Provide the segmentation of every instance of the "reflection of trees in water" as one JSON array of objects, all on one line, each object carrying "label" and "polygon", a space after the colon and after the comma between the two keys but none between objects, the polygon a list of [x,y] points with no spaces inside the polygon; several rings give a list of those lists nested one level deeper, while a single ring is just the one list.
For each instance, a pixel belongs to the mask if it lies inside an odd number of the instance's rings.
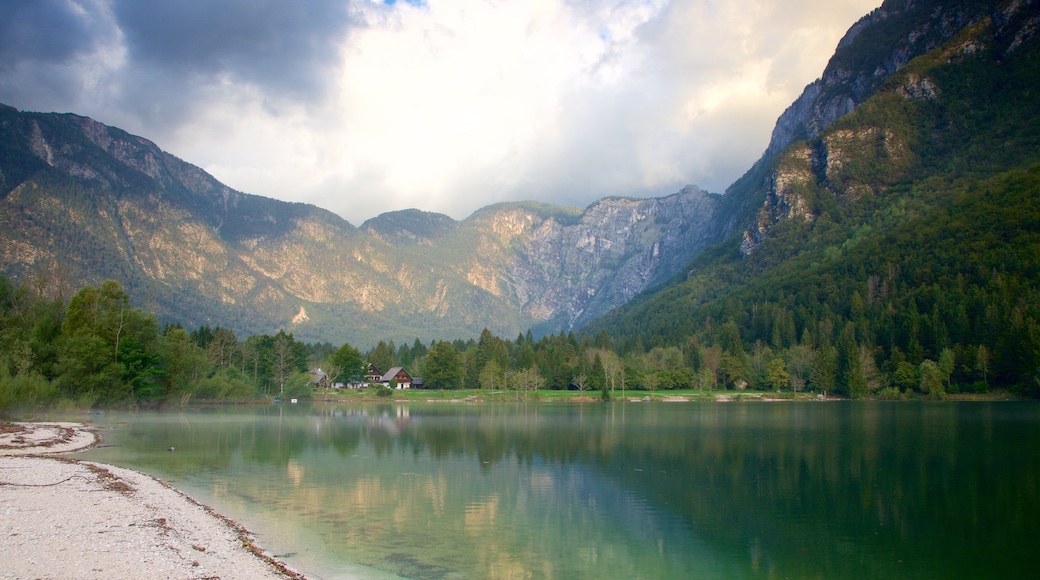
[{"label": "reflection of trees in water", "polygon": [[[1006,553],[1032,554],[1025,544],[1040,531],[1040,503],[1033,484],[1040,479],[1040,452],[1030,443],[1037,441],[1038,427],[1033,407],[974,404],[736,404],[698,405],[535,405],[310,407],[274,418],[277,409],[258,410],[255,415],[189,416],[187,422],[156,423],[133,434],[135,449],[178,447],[174,466],[163,456],[163,469],[174,473],[225,466],[238,453],[246,462],[283,467],[306,451],[349,457],[368,445],[377,457],[398,452],[441,460],[474,461],[482,474],[513,459],[519,466],[552,465],[602,477],[688,522],[697,535],[721,547],[744,552],[759,572],[801,576],[886,575],[900,559],[907,570],[955,570],[1012,576],[1037,562],[999,556]],[[380,483],[356,508],[379,501],[420,501]],[[447,483],[418,482],[421,501],[444,503]],[[357,485],[360,474],[338,474],[346,485]]]},{"label": "reflection of trees in water", "polygon": [[[519,407],[516,413],[494,408],[427,416],[415,428],[401,432],[402,446],[439,457],[460,454],[476,457],[484,467],[513,458],[524,464],[539,461],[594,467],[636,493],[689,520],[699,533],[729,546],[747,546],[764,573],[774,566],[786,574],[833,576],[889,573],[900,560],[905,567],[1016,574],[1037,563],[999,555],[1017,547],[1019,555],[1032,553],[1026,543],[1040,532],[1040,503],[1033,484],[1040,479],[1040,454],[1034,446],[1015,447],[1015,443],[1036,441],[1039,431],[1034,410],[995,405],[829,404],[736,405],[732,407],[713,404],[659,412],[653,407],[631,408],[626,422],[616,405],[603,412],[590,412],[575,404],[561,410],[550,406]],[[823,554],[842,554],[842,558],[822,558]]]}]

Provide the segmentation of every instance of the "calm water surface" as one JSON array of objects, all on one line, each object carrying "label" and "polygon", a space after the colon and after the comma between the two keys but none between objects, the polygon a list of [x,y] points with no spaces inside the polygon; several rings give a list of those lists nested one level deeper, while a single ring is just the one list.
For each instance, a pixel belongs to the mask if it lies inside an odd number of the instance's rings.
[{"label": "calm water surface", "polygon": [[262,546],[311,577],[322,578],[957,578],[1033,578],[1040,566],[1040,405],[1029,403],[809,403],[570,404],[488,405],[417,404],[222,408],[171,414],[103,414],[94,418],[103,429],[104,447],[88,452],[88,458],[134,468],[160,477],[255,531]]}]

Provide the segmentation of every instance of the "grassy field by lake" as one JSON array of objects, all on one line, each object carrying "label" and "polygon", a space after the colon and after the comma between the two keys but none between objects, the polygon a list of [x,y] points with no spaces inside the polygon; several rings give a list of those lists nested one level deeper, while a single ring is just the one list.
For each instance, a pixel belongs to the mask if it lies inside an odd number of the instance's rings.
[{"label": "grassy field by lake", "polygon": [[[348,402],[371,401],[423,402],[428,401],[485,402],[529,401],[586,403],[603,401],[599,390],[540,390],[528,392],[509,390],[496,390],[492,391],[477,389],[442,390],[408,389],[396,390],[388,397],[379,396],[375,389],[347,390],[315,391],[311,402]],[[618,389],[611,396],[611,400],[621,400],[631,402],[671,402],[718,401],[722,402],[741,401],[812,401],[819,400],[821,393],[813,392],[738,391],[711,391],[695,389],[682,390],[648,391],[627,389],[623,391]],[[948,400],[961,401],[997,401],[1018,400],[1018,397],[1006,391],[994,391],[986,394],[970,394],[948,395]],[[829,393],[825,398],[829,400],[843,400]],[[908,396],[904,400],[916,400],[918,397]]]}]

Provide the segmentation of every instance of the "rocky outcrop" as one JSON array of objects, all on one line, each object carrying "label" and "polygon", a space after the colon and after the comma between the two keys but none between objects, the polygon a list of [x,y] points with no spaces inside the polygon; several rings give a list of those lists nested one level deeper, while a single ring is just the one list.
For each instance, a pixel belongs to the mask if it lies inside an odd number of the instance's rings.
[{"label": "rocky outcrop", "polygon": [[[801,95],[777,120],[767,151],[755,166],[765,169],[766,179],[746,191],[747,198],[764,200],[755,215],[754,223],[744,230],[740,248],[742,254],[749,255],[759,246],[774,223],[787,219],[813,219],[811,197],[817,194],[851,198],[877,193],[878,186],[848,179],[847,162],[851,159],[874,158],[895,173],[912,161],[912,155],[903,139],[891,131],[877,129],[841,130],[826,134],[827,129],[876,93],[888,79],[904,68],[912,59],[937,49],[967,27],[991,17],[1011,22],[1019,12],[1017,5],[1031,2],[1013,2],[998,11],[995,2],[956,3],[914,0],[886,0],[883,5],[864,17],[848,30],[820,78],[807,86]],[[908,72],[894,91],[907,100],[935,100],[940,92],[936,83],[926,75]],[[969,54],[981,48],[972,39],[957,49],[958,54]],[[1019,26],[1017,30],[1029,30],[1028,24]]]},{"label": "rocky outcrop", "polygon": [[522,312],[551,328],[571,330],[624,303],[650,286],[675,276],[693,255],[719,239],[720,230],[715,224],[718,197],[691,186],[671,196],[648,199],[607,198],[587,208],[575,224],[562,224],[554,219],[543,219],[531,212],[500,212],[488,220],[478,220],[475,225],[487,240],[501,237],[502,232],[507,232],[511,257],[507,259],[503,282],[513,295]]},{"label": "rocky outcrop", "polygon": [[990,2],[964,3],[945,3],[934,1],[904,0],[886,0],[881,6],[862,18],[847,31],[820,78],[807,86],[801,95],[778,119],[764,157],[772,158],[796,140],[815,139],[825,129],[875,93],[885,80],[914,58],[937,48],[968,25],[990,15],[992,7]]}]

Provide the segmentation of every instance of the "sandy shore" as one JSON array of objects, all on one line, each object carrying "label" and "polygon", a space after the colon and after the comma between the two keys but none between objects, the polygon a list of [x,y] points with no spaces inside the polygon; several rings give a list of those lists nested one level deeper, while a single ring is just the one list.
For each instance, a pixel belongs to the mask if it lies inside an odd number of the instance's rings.
[{"label": "sandy shore", "polygon": [[97,443],[97,435],[78,423],[0,423],[0,563],[0,578],[105,578],[250,579],[303,578],[257,548],[247,530],[154,478],[123,468],[52,455],[90,448]]}]

